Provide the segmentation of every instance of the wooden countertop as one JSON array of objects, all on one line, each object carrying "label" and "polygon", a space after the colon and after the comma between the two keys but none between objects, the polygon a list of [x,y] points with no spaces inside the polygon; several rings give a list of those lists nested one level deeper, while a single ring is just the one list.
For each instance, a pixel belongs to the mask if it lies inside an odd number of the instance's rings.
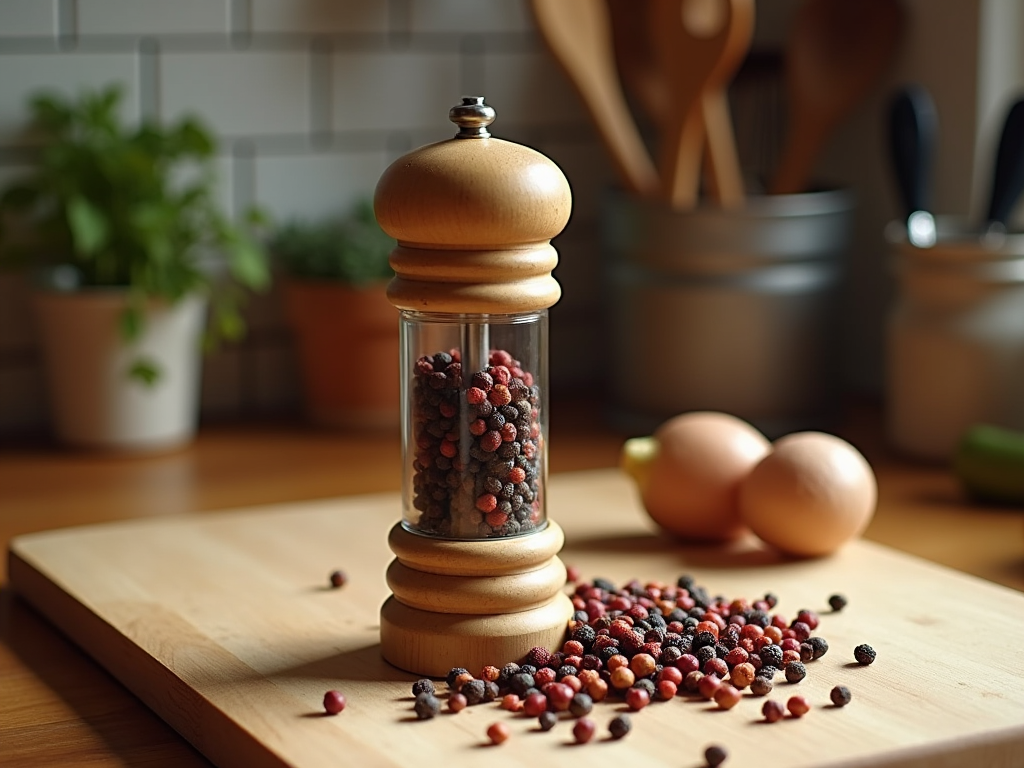
[{"label": "wooden countertop", "polygon": [[[190,448],[163,456],[117,457],[61,451],[44,445],[0,446],[0,540],[5,546],[13,536],[34,531],[108,521],[382,491],[397,491],[400,449],[397,436],[358,436],[319,431],[293,423],[205,427]],[[77,765],[208,765],[207,761],[104,671],[5,588],[0,588],[0,747],[0,764],[26,766]],[[879,437],[877,414],[870,409],[852,413],[841,433],[864,451],[878,474],[880,494],[878,510],[866,538],[998,583],[1024,591],[1024,509],[991,509],[968,504],[952,476],[943,468],[909,464],[889,455]],[[550,469],[553,473],[616,466],[622,438],[602,428],[600,419],[577,407],[552,410]]]}]

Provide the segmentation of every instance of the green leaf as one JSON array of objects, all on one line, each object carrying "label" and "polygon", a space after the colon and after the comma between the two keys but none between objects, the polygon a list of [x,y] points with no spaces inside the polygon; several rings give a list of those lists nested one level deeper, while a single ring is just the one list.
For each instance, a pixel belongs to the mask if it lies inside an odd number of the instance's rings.
[{"label": "green leaf", "polygon": [[130,303],[121,313],[119,319],[119,326],[122,338],[126,341],[131,342],[138,338],[141,332],[143,324],[143,314],[140,308],[134,303]]},{"label": "green leaf", "polygon": [[139,382],[148,387],[152,386],[159,380],[161,373],[159,367],[151,358],[139,357],[132,364],[128,373],[129,377]]},{"label": "green leaf", "polygon": [[228,249],[229,262],[232,275],[242,284],[254,290],[264,290],[270,283],[270,273],[265,254],[262,249],[246,238],[240,237],[229,244]]},{"label": "green leaf", "polygon": [[78,253],[88,256],[93,255],[103,248],[107,241],[108,231],[107,221],[103,213],[82,197],[75,196],[67,201],[67,217],[75,248]]}]

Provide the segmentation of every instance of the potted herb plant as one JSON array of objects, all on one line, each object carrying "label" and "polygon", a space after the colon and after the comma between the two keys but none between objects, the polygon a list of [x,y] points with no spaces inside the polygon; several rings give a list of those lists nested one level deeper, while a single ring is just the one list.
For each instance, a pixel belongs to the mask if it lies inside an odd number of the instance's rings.
[{"label": "potted herb plant", "polygon": [[354,429],[395,429],[399,423],[398,315],[386,297],[386,283],[393,275],[387,258],[396,243],[378,227],[370,201],[361,199],[346,215],[319,221],[293,220],[282,225],[270,239],[270,249],[285,273],[283,284],[287,317],[295,338],[304,388],[305,412],[312,423]]},{"label": "potted herb plant", "polygon": [[150,120],[129,126],[120,119],[121,89],[115,86],[70,98],[42,92],[30,98],[31,132],[39,142],[38,161],[29,174],[7,186],[0,197],[0,240],[4,262],[31,267],[37,278],[34,299],[56,433],[60,440],[75,445],[137,449],[174,447],[192,439],[197,423],[202,340],[236,339],[245,331],[239,308],[245,289],[261,289],[269,283],[269,270],[264,251],[248,229],[262,218],[254,211],[245,226],[234,225],[215,203],[212,161],[216,148],[211,134],[196,118],[185,118],[166,126]]}]

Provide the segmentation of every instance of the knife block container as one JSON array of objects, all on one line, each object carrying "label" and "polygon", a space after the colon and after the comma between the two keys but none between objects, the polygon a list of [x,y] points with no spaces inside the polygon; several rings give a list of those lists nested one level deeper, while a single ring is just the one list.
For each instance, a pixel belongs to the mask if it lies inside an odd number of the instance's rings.
[{"label": "knife block container", "polygon": [[550,241],[567,223],[572,199],[566,179],[554,163],[534,150],[491,137],[487,129],[495,114],[479,97],[468,97],[449,116],[460,128],[455,138],[415,150],[390,165],[377,184],[374,203],[379,224],[399,242],[390,259],[396,275],[388,287],[388,299],[399,309],[403,464],[403,518],[390,532],[389,545],[396,556],[386,572],[392,594],[381,609],[381,652],[389,663],[416,674],[443,677],[455,666],[474,670],[520,660],[533,646],[560,647],[574,608],[564,592],[567,571],[557,556],[564,541],[560,527],[547,516],[547,309],[560,298],[560,287],[551,274],[558,257]]},{"label": "knife block container", "polygon": [[907,241],[905,227],[892,227],[892,266],[897,284],[897,295],[888,317],[886,353],[886,423],[890,443],[902,453],[922,460],[945,461],[952,457],[959,440],[970,427],[981,422],[1024,431],[1024,232],[983,238],[964,218],[937,217],[937,243],[931,248],[918,248]]},{"label": "knife block container", "polygon": [[849,192],[837,190],[793,195],[751,196],[743,208],[726,210],[705,204],[691,211],[674,211],[666,205],[613,193],[606,199],[604,249],[609,328],[616,364],[610,367],[611,420],[619,429],[647,433],[672,416],[691,410],[724,411],[749,421],[771,437],[800,429],[825,428],[833,420],[839,392],[840,296],[844,262],[852,228],[853,202]]}]

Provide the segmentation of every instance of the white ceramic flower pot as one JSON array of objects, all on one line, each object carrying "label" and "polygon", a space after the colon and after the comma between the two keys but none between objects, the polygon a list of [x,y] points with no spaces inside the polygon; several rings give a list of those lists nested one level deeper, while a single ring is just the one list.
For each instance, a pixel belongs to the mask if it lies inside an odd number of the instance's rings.
[{"label": "white ceramic flower pot", "polygon": [[[69,292],[40,290],[33,297],[43,351],[55,434],[60,441],[73,446],[129,450],[160,450],[179,447],[193,438],[197,424],[201,360],[201,339],[207,304],[205,297],[189,297],[172,306],[153,301],[147,308],[144,329],[139,340],[128,345],[121,336],[118,320],[127,300],[124,291],[96,289]],[[161,372],[157,381],[149,386],[128,375],[133,363],[141,357],[153,361]]]}]

